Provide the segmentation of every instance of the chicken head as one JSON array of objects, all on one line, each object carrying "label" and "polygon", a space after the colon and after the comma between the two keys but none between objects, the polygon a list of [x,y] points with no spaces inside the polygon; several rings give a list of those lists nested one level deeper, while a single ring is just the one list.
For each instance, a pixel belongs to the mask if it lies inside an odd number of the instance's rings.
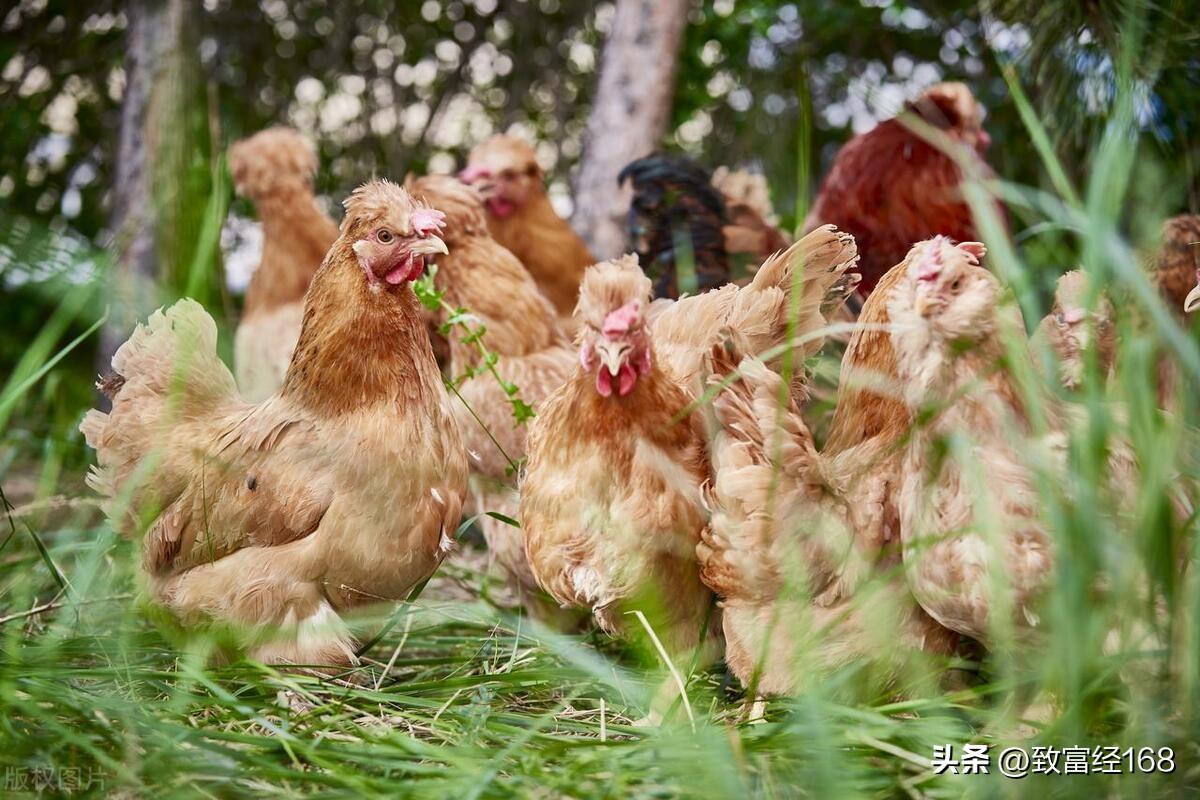
[{"label": "chicken head", "polygon": [[595,373],[595,388],[600,395],[608,397],[615,393],[622,397],[633,391],[639,377],[649,373],[651,366],[651,345],[646,329],[646,311],[650,294],[650,280],[642,273],[635,255],[627,255],[621,258],[599,263],[588,270],[582,283],[576,315],[580,321],[579,344],[580,363],[583,370]]},{"label": "chicken head", "polygon": [[982,124],[982,109],[967,86],[959,82],[943,82],[930,87],[915,101],[909,104],[908,109],[922,118],[924,122],[940,129],[974,150],[982,156],[990,145],[990,138]]},{"label": "chicken head", "polygon": [[964,340],[977,341],[989,335],[994,327],[994,313],[1000,287],[993,276],[979,265],[979,259],[987,252],[983,244],[976,242],[955,243],[947,237],[939,236],[913,246],[906,259],[906,274],[889,301],[890,318],[903,329],[906,337],[916,337],[927,342]]},{"label": "chicken head", "polygon": [[386,179],[363,185],[347,199],[345,205],[347,213],[342,225],[342,234],[352,240],[351,247],[370,285],[377,288],[401,286],[419,277],[424,270],[426,258],[438,254],[445,254],[449,251],[439,234],[445,223],[444,214],[413,199],[404,189]]},{"label": "chicken head", "polygon": [[533,149],[528,143],[516,137],[502,134],[492,137],[475,147],[469,155],[467,165],[459,174],[459,178],[465,183],[476,186],[482,196],[489,212],[496,217],[503,218],[509,216],[529,201],[536,191],[541,190],[543,177]]}]

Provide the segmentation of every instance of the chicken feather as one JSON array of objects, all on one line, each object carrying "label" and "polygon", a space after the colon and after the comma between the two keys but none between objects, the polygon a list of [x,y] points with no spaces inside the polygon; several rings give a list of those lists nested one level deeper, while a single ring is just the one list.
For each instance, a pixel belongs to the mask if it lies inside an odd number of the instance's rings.
[{"label": "chicken feather", "polygon": [[890,565],[880,566],[881,584],[857,597],[846,592],[840,578],[856,555],[852,544],[863,506],[872,504],[873,484],[858,479],[862,465],[878,455],[867,448],[831,459],[821,455],[781,377],[755,358],[733,356],[722,345],[713,349],[711,386],[732,382],[713,402],[719,430],[712,444],[713,479],[705,489],[712,518],[697,549],[702,579],[721,599],[727,664],[744,685],[762,694],[793,694],[802,688],[812,668],[824,673],[855,661],[876,660],[883,684],[894,685],[900,671],[917,652],[949,656],[957,650],[959,637],[934,622],[920,609]]},{"label": "chicken feather", "polygon": [[824,339],[819,333],[827,324],[828,297],[841,291],[856,280],[853,269],[858,259],[854,238],[830,225],[821,227],[766,259],[745,288],[730,284],[717,290],[683,298],[656,311],[653,324],[656,353],[673,379],[684,385],[697,386],[708,350],[729,330],[736,335],[745,352],[757,355],[785,342],[789,326],[793,323],[797,342],[794,354],[801,360],[819,351]]}]

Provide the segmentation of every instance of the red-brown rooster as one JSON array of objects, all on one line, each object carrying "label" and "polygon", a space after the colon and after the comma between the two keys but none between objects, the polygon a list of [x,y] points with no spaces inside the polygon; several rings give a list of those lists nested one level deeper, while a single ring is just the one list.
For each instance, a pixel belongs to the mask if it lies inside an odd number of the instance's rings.
[{"label": "red-brown rooster", "polygon": [[991,174],[983,158],[990,140],[982,125],[980,108],[968,88],[960,83],[941,83],[930,88],[905,108],[905,113],[851,139],[837,155],[806,220],[805,231],[829,222],[853,234],[862,254],[860,294],[867,296],[887,270],[902,261],[913,244],[940,234],[963,242],[980,239],[970,208],[961,194],[962,172],[953,158],[906,126],[906,118],[915,118],[941,132],[976,155],[982,175]]}]

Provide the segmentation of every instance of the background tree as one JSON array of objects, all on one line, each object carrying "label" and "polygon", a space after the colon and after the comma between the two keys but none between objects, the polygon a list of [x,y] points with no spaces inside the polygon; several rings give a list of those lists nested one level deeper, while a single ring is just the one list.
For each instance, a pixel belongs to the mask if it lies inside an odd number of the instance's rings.
[{"label": "background tree", "polygon": [[618,0],[612,30],[606,42],[574,192],[575,211],[572,222],[598,258],[614,257],[627,248],[624,220],[630,193],[617,190],[617,175],[626,164],[657,149],[666,131],[674,92],[678,55],[688,9],[688,0]]},{"label": "background tree", "polygon": [[[111,204],[112,264],[108,297],[111,303],[109,320],[102,330],[96,360],[101,370],[106,369],[117,346],[127,337],[134,322],[157,305],[159,284],[211,301],[211,287],[220,285],[212,254],[194,267],[185,260],[189,254],[197,254],[195,204],[208,193],[204,173],[197,174],[196,134],[202,132],[194,105],[197,70],[193,58],[194,4],[181,0],[130,0],[126,7],[127,41],[124,65],[124,87],[114,163]],[[204,278],[189,280],[191,273]]]}]

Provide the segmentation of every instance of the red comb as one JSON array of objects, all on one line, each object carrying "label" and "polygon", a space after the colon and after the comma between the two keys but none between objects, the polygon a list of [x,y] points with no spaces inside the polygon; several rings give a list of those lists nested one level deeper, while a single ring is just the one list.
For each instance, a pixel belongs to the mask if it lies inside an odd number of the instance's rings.
[{"label": "red comb", "polygon": [[638,318],[640,311],[640,303],[637,299],[611,312],[605,317],[602,328],[603,334],[607,337],[611,337],[628,332],[629,328]]},{"label": "red comb", "polygon": [[410,220],[415,233],[420,236],[438,233],[445,224],[445,216],[443,212],[433,209],[418,209],[412,213]]},{"label": "red comb", "polygon": [[470,184],[480,179],[491,177],[490,171],[486,167],[469,165],[458,173],[459,180],[465,183]]},{"label": "red comb", "polygon": [[941,250],[941,237],[936,237],[931,243],[930,247],[926,248],[926,253],[925,257],[918,265],[917,279],[920,281],[931,281],[936,279],[940,273],[942,265]]},{"label": "red comb", "polygon": [[980,260],[986,255],[987,249],[983,243],[972,241],[960,242],[957,246],[959,249],[968,254],[970,263],[974,265],[978,265]]}]

